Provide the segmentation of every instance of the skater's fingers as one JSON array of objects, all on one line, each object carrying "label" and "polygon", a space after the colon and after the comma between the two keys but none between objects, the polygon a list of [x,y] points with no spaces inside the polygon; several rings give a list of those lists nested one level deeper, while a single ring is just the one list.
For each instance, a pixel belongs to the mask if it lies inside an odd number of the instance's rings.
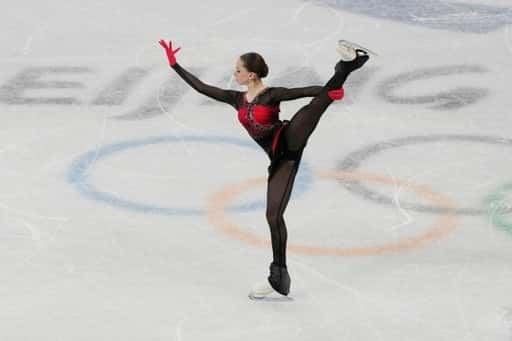
[{"label": "skater's fingers", "polygon": [[182,47],[178,47],[177,49],[173,51],[173,54],[176,54],[181,48]]},{"label": "skater's fingers", "polygon": [[166,42],[164,40],[160,40],[159,43],[161,46],[167,50],[169,47],[168,47]]}]

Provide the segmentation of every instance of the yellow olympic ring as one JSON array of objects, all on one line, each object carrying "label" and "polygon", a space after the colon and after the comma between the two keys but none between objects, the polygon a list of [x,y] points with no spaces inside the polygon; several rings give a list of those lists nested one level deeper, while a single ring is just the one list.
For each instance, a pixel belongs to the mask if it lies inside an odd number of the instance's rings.
[{"label": "yellow olympic ring", "polygon": [[[426,243],[442,238],[456,228],[456,216],[449,212],[442,214],[436,223],[426,231],[416,236],[405,238],[396,242],[378,245],[342,248],[336,247],[319,247],[307,245],[293,244],[288,245],[288,251],[308,255],[363,256],[410,250],[421,246]],[[215,226],[219,227],[223,233],[251,245],[259,247],[266,247],[271,244],[268,238],[264,238],[243,229],[225,218],[225,206],[237,195],[252,187],[266,185],[266,179],[257,178],[249,179],[238,184],[228,186],[223,190],[212,195],[208,203],[208,220]],[[359,172],[333,172],[316,172],[317,176],[324,179],[330,178],[359,181],[363,180],[388,185],[399,186],[411,190],[420,196],[444,208],[453,209],[453,206],[448,198],[434,192],[426,186],[413,184],[383,176]]]}]

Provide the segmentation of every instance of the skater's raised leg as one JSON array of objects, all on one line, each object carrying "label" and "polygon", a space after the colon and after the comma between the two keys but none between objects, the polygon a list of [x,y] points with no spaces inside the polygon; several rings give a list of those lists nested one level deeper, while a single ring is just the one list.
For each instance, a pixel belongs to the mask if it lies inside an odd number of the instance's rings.
[{"label": "skater's raised leg", "polygon": [[350,61],[340,60],[335,67],[335,73],[331,78],[324,86],[323,90],[319,95],[312,99],[310,103],[303,107],[293,116],[284,133],[289,149],[293,151],[298,151],[304,148],[308,139],[316,127],[322,115],[328,107],[334,100],[328,95],[329,91],[341,88],[351,72],[363,66],[370,57],[362,50],[355,50],[356,58]]}]

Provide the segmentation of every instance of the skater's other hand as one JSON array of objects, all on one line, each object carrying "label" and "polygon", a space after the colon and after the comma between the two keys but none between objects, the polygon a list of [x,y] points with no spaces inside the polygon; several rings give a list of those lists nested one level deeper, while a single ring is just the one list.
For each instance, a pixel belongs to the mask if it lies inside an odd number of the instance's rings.
[{"label": "skater's other hand", "polygon": [[344,96],[344,89],[342,88],[338,89],[328,91],[328,95],[333,101],[337,100],[341,100]]},{"label": "skater's other hand", "polygon": [[166,42],[167,41],[161,40],[159,42],[161,46],[165,49],[168,60],[171,67],[173,66],[177,63],[175,55],[181,48],[181,47],[176,48],[178,49],[173,50],[172,47],[172,41],[169,41],[168,45]]}]

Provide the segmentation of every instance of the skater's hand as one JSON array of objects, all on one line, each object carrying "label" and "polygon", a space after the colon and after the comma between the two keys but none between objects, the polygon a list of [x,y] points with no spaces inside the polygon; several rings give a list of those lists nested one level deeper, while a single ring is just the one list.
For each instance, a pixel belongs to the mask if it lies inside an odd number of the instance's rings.
[{"label": "skater's hand", "polygon": [[161,46],[165,49],[169,63],[169,64],[171,67],[175,65],[177,63],[175,55],[181,48],[181,47],[176,48],[178,49],[173,50],[172,47],[172,41],[169,41],[168,45],[166,42],[167,41],[161,40],[159,42]]},{"label": "skater's hand", "polygon": [[342,88],[334,90],[332,90],[328,91],[328,95],[333,101],[337,100],[341,100],[344,96],[344,89]]}]

